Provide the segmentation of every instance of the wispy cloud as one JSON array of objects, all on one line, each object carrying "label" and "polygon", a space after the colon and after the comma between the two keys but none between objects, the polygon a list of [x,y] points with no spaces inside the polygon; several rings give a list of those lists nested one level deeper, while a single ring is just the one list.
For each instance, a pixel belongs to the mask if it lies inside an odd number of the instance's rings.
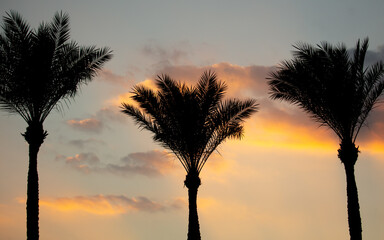
[{"label": "wispy cloud", "polygon": [[129,214],[135,212],[146,212],[153,213],[174,210],[176,210],[184,207],[186,203],[181,197],[168,202],[157,202],[143,196],[137,197],[129,197],[122,195],[106,195],[98,194],[100,195],[88,196],[78,196],[70,198],[66,197],[50,199],[40,199],[40,206],[49,208],[60,211],[69,212],[81,211],[97,215],[114,215]]},{"label": "wispy cloud", "polygon": [[61,155],[56,156],[56,160],[63,161],[69,166],[84,173],[108,173],[116,175],[124,176],[143,175],[149,177],[156,177],[163,176],[173,171],[174,169],[179,167],[178,163],[174,164],[176,160],[169,155],[166,151],[152,150],[153,151],[143,152],[131,153],[121,159],[119,163],[104,163],[93,153],[81,153],[69,157]]},{"label": "wispy cloud", "polygon": [[175,163],[176,160],[170,157],[170,155],[165,151],[155,150],[144,152],[132,153],[122,158],[120,164],[109,164],[106,166],[106,170],[112,173],[117,174],[124,175],[137,174],[144,175],[149,177],[162,176],[170,172],[175,169],[176,164]]},{"label": "wispy cloud", "polygon": [[134,83],[134,77],[135,77],[133,72],[127,72],[125,76],[119,75],[115,73],[114,73],[109,69],[104,69],[99,72],[98,79],[99,79],[112,85],[126,88],[130,88]]},{"label": "wispy cloud", "polygon": [[[71,157],[60,157],[65,159],[66,164],[67,164],[76,169],[80,171],[85,173],[89,173],[91,172],[100,165],[100,161],[98,157],[95,154],[91,153],[81,153]],[[57,159],[61,159],[59,158],[57,157]]]},{"label": "wispy cloud", "polygon": [[104,123],[112,120],[112,121],[122,123],[126,123],[127,118],[121,111],[120,105],[115,104],[111,104],[106,107],[104,107],[97,112],[95,117]]},{"label": "wispy cloud", "polygon": [[[66,124],[72,128],[78,130],[85,132],[89,132],[98,133],[105,129],[111,129],[109,124],[111,121],[115,123],[120,123],[124,124],[127,122],[127,118],[121,111],[120,107],[121,103],[118,99],[123,99],[125,98],[119,97],[117,99],[109,100],[107,101],[107,105],[99,110],[93,115],[88,118],[82,119],[72,119],[67,121]],[[126,94],[122,94],[123,96]]]},{"label": "wispy cloud", "polygon": [[102,122],[99,120],[95,118],[88,118],[79,120],[75,119],[69,120],[68,119],[67,124],[75,129],[91,132],[99,132],[102,130],[103,126]]},{"label": "wispy cloud", "polygon": [[156,63],[151,66],[157,68],[161,68],[165,66],[172,65],[177,64],[175,65],[190,63],[189,58],[192,52],[191,46],[188,42],[184,41],[177,44],[173,46],[169,47],[164,46],[157,42],[153,40],[151,40],[144,45],[141,49],[141,54],[145,57],[150,59]]},{"label": "wispy cloud", "polygon": [[89,138],[87,139],[77,139],[68,141],[68,144],[79,148],[82,149],[89,146],[98,146],[105,145],[107,144],[103,141],[98,139],[93,138]]}]

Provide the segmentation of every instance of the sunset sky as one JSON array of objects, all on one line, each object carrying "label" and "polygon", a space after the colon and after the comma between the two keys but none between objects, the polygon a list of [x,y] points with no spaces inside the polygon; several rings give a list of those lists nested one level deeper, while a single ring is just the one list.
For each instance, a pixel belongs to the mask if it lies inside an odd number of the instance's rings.
[{"label": "sunset sky", "polygon": [[[153,86],[156,75],[165,73],[177,80],[195,84],[204,70],[212,69],[228,86],[227,97],[245,98],[257,98],[261,109],[246,122],[244,138],[240,141],[230,140],[221,145],[208,161],[201,174],[202,183],[198,193],[198,210],[203,240],[333,240],[348,239],[345,172],[337,154],[338,140],[332,131],[315,123],[298,107],[269,99],[266,77],[283,60],[291,58],[292,45],[299,42],[315,44],[325,41],[335,44],[343,42],[352,49],[358,39],[370,37],[370,45],[366,60],[368,64],[384,59],[384,0],[321,0],[200,1],[168,0],[161,1],[83,0],[2,0],[0,6],[1,17],[9,10],[17,10],[34,28],[43,21],[50,22],[56,10],[69,13],[71,26],[71,38],[81,45],[109,46],[113,51],[114,57],[91,83],[81,88],[80,94],[59,112],[54,110],[43,125],[49,134],[38,155],[40,190],[40,240],[106,240],[175,240],[186,239],[188,221],[187,188],[183,186],[185,171],[175,157],[153,141],[150,133],[138,129],[130,118],[120,112],[121,102],[128,101],[131,88],[137,83]],[[26,124],[19,116],[0,111],[0,239],[9,240],[25,239],[26,218],[25,207],[28,158],[28,145],[20,134],[25,131]],[[374,109],[357,141],[361,151],[356,167],[364,239],[384,239],[384,104]]]}]

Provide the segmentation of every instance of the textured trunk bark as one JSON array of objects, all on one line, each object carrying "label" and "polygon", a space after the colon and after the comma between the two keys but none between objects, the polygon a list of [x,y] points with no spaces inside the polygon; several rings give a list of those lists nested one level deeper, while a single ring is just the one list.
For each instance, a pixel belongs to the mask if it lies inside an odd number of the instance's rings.
[{"label": "textured trunk bark", "polygon": [[29,144],[29,168],[28,172],[27,193],[27,200],[26,204],[27,218],[27,240],[39,240],[39,188],[38,179],[37,160],[37,156],[40,146],[36,144]]},{"label": "textured trunk bark", "polygon": [[358,196],[358,192],[355,179],[354,169],[354,165],[349,166],[348,164],[344,164],[346,174],[347,188],[347,198],[348,218],[350,238],[352,240],[361,240],[362,238],[362,229],[360,211]]},{"label": "textured trunk bark", "polygon": [[189,218],[188,231],[188,235],[187,239],[190,240],[201,240],[200,230],[198,217],[197,208],[197,195],[198,189],[201,183],[200,179],[198,175],[198,174],[189,173],[186,177],[185,184],[188,189],[189,205]]},{"label": "textured trunk bark", "polygon": [[188,189],[189,201],[189,216],[188,235],[188,240],[201,240],[199,223],[198,217],[197,208],[197,193],[198,189],[196,188],[190,188]]},{"label": "textured trunk bark", "polygon": [[347,190],[347,204],[349,231],[351,240],[362,240],[362,228],[358,196],[358,192],[355,177],[354,171],[354,167],[358,157],[359,150],[352,141],[343,141],[340,145],[339,154],[338,156],[344,165],[345,170],[346,174]]},{"label": "textured trunk bark", "polygon": [[24,134],[22,134],[29,145],[29,165],[27,181],[27,199],[26,203],[27,223],[27,240],[39,240],[39,190],[37,161],[37,157],[39,149],[47,135],[47,131],[44,131],[42,123],[37,121],[31,121]]}]

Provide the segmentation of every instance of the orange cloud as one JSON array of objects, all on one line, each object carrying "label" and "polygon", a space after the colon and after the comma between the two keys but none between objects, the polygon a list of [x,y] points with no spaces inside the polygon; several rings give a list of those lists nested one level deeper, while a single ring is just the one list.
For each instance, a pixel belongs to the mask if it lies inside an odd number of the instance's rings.
[{"label": "orange cloud", "polygon": [[99,132],[102,128],[103,126],[101,121],[97,119],[93,118],[86,118],[88,119],[78,120],[68,120],[67,123],[70,126],[80,130],[88,131],[92,131]]},{"label": "orange cloud", "polygon": [[60,211],[67,212],[80,211],[97,215],[118,215],[141,211],[150,212],[154,212],[165,211],[182,208],[185,204],[183,200],[179,198],[167,203],[161,203],[155,202],[145,197],[130,198],[122,195],[104,195],[100,194],[93,196],[79,196],[71,198],[42,199],[40,201],[40,206],[49,208]]}]

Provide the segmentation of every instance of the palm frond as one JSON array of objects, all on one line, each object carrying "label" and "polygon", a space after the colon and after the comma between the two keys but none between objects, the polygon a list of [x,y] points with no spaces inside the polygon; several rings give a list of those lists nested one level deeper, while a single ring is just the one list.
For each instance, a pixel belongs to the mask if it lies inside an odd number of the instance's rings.
[{"label": "palm frond", "polygon": [[227,89],[226,83],[218,81],[217,76],[214,72],[209,70],[209,71],[204,72],[199,81],[197,85],[195,90],[201,104],[202,111],[206,114],[216,108],[222,99]]},{"label": "palm frond", "polygon": [[122,104],[122,112],[130,116],[132,116],[135,121],[140,127],[148,130],[154,133],[154,134],[158,134],[157,129],[150,117],[146,115],[137,108],[129,104],[123,103]]},{"label": "palm frond", "polygon": [[24,42],[28,40],[30,34],[32,33],[29,26],[26,21],[22,18],[20,14],[15,11],[12,10],[8,13],[5,14],[7,15],[3,17],[3,21],[4,23],[2,27],[5,34],[6,38],[10,40],[10,42],[17,43]]},{"label": "palm frond", "polygon": [[68,41],[70,36],[70,34],[69,15],[66,13],[60,12],[56,12],[52,21],[49,27],[50,28],[51,38],[55,40],[56,49],[57,48],[58,48]]}]

